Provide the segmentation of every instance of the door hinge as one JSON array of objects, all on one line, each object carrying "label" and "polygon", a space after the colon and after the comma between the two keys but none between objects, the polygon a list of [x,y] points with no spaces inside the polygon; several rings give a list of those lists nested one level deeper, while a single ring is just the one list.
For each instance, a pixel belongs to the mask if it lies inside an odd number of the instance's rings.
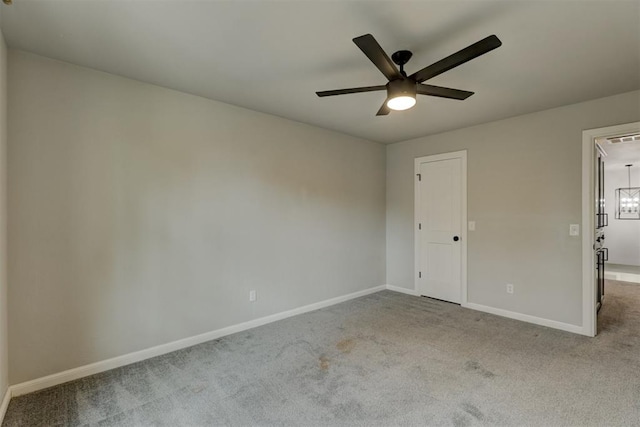
[{"label": "door hinge", "polygon": [[419,278],[421,278],[421,272],[419,272]]},{"label": "door hinge", "polygon": [[421,229],[421,223],[419,223],[419,227],[418,227],[420,231]]},{"label": "door hinge", "polygon": [[418,178],[419,181],[421,181],[421,174],[419,173],[417,174],[416,174]]}]

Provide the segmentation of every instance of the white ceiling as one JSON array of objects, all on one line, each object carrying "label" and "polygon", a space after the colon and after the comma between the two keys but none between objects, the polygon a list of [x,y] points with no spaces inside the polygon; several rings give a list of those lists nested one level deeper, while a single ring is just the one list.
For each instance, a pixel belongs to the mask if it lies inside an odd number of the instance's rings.
[{"label": "white ceiling", "polygon": [[[15,0],[12,6],[2,5],[1,16],[2,29],[9,47],[34,53],[369,139],[389,143],[632,90],[640,89],[640,1],[484,1],[211,1]],[[416,108],[384,117],[374,116],[384,99],[384,91],[317,99],[315,91],[387,83],[384,77],[350,40],[365,33],[372,33],[389,55],[397,49],[411,49],[415,55],[407,67],[409,74],[493,33],[502,40],[504,46],[427,82],[477,92],[470,99],[462,101],[420,96]]]},{"label": "white ceiling", "polygon": [[633,164],[636,166],[640,166],[640,141],[612,144],[607,141],[604,141],[600,143],[607,155],[605,160],[605,164],[608,169],[623,169],[626,164]]}]

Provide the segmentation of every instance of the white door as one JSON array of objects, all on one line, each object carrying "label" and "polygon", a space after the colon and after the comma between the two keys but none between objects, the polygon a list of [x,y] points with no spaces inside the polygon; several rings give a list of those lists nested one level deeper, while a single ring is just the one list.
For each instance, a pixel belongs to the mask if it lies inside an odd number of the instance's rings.
[{"label": "white door", "polygon": [[416,288],[419,294],[426,296],[456,303],[467,302],[463,296],[463,267],[464,254],[466,250],[466,236],[464,224],[466,220],[466,152],[459,152],[442,155],[432,156],[416,159],[416,190],[417,254],[416,258],[417,272]]}]

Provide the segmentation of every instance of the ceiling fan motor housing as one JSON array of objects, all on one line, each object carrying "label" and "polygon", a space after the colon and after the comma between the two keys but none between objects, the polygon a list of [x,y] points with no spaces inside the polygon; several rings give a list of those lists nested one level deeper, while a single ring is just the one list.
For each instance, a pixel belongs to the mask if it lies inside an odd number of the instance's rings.
[{"label": "ceiling fan motor housing", "polygon": [[387,83],[387,91],[389,99],[400,96],[409,96],[415,98],[417,90],[416,82],[412,80],[408,79],[397,79],[391,81]]}]

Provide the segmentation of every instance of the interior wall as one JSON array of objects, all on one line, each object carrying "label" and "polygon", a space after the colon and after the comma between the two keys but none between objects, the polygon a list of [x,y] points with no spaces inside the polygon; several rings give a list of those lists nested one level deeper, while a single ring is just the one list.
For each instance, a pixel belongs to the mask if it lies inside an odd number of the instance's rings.
[{"label": "interior wall", "polygon": [[4,396],[8,387],[8,306],[7,241],[7,49],[3,36],[0,30],[0,400]]},{"label": "interior wall", "polygon": [[[468,231],[468,302],[580,326],[582,315],[581,237],[569,237],[569,224],[581,222],[581,147],[583,130],[636,121],[640,119],[640,92],[636,91],[614,96],[548,110],[394,144],[387,146],[387,283],[414,290],[414,158],[429,155],[462,150],[468,150],[468,221],[476,221],[476,231]],[[514,284],[515,293],[506,292],[506,283]]]},{"label": "interior wall", "polygon": [[[640,220],[619,220],[615,219],[615,190],[618,188],[624,188],[628,187],[628,176],[627,169],[623,165],[607,166],[605,161],[605,212],[608,213],[609,225],[605,229],[605,246],[609,248],[609,263],[637,266],[640,266]],[[634,162],[634,167],[631,168],[632,182],[632,186],[640,187],[640,163]]]},{"label": "interior wall", "polygon": [[[382,145],[280,118],[17,51],[9,51],[9,161],[10,333],[10,381],[17,383],[383,284],[385,276],[385,149]],[[257,290],[258,301],[251,304],[247,298],[251,289]]]}]

